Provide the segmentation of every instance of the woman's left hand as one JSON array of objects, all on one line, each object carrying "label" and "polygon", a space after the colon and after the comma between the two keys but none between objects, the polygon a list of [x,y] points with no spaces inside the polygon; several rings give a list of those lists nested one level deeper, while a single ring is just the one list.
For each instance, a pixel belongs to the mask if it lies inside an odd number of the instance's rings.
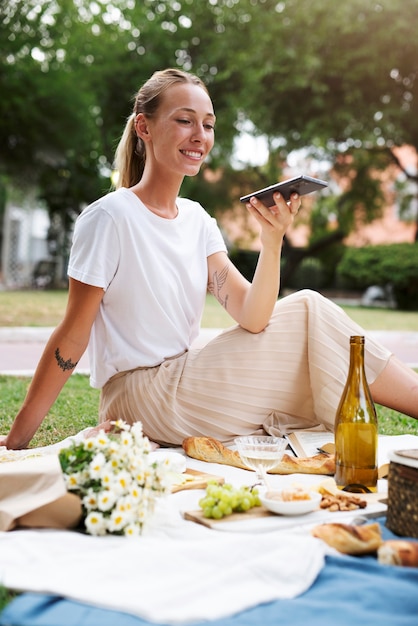
[{"label": "woman's left hand", "polygon": [[274,194],[275,205],[271,207],[267,207],[260,201],[253,196],[246,205],[248,210],[255,218],[260,225],[261,229],[260,239],[263,246],[276,248],[281,245],[285,233],[290,225],[293,223],[294,219],[300,208],[301,204],[300,195],[293,193],[288,203],[284,200],[280,193]]}]

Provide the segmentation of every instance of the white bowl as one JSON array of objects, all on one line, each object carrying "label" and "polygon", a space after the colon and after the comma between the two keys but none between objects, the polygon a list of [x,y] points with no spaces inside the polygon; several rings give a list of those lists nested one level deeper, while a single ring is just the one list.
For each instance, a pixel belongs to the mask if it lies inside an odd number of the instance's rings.
[{"label": "white bowl", "polygon": [[[309,513],[319,508],[322,497],[320,493],[313,491],[309,491],[310,499],[286,501],[279,499],[274,499],[266,497],[267,492],[261,493],[259,494],[260,500],[263,506],[271,512],[282,515],[301,515]],[[280,491],[273,491],[274,494],[280,494]]]}]

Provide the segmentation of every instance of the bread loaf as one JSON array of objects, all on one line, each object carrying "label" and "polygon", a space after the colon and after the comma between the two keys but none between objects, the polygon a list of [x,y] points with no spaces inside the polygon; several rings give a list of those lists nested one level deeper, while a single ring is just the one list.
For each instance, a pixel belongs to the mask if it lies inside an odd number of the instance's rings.
[{"label": "bread loaf", "polygon": [[[243,469],[250,469],[242,462],[238,452],[230,449],[214,438],[206,437],[188,437],[183,442],[182,446],[188,456],[195,459],[211,463],[215,463],[227,465]],[[276,467],[269,471],[269,473],[276,474],[291,474],[295,473],[332,475],[335,471],[335,464],[334,457],[326,454],[319,454],[315,456],[306,458],[294,457],[285,454]]]},{"label": "bread loaf", "polygon": [[378,559],[380,563],[387,565],[394,565],[412,567],[418,567],[418,541],[398,540],[387,540],[378,548]]},{"label": "bread loaf", "polygon": [[379,524],[375,523],[367,525],[358,526],[339,523],[328,523],[319,525],[313,528],[311,532],[312,535],[322,540],[331,547],[342,553],[350,555],[358,555],[376,552],[382,543],[381,533]]}]

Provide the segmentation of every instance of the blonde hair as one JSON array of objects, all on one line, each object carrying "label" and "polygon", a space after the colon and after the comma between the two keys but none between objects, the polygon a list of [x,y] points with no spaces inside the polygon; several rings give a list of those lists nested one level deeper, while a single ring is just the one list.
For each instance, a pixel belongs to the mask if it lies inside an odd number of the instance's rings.
[{"label": "blonde hair", "polygon": [[208,93],[207,89],[203,81],[196,76],[178,69],[169,68],[155,73],[144,83],[135,96],[133,111],[129,117],[115,153],[115,168],[118,173],[116,188],[133,186],[141,179],[145,164],[145,146],[142,140],[137,136],[135,128],[135,118],[141,112],[147,117],[152,117],[157,111],[161,102],[161,95],[174,84],[183,83],[193,84],[201,87]]}]

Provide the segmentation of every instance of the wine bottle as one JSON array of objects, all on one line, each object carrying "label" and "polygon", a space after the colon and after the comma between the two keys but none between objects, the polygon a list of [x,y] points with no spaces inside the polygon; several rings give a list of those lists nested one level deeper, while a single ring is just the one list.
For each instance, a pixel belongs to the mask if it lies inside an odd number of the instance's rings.
[{"label": "wine bottle", "polygon": [[353,492],[377,491],[378,468],[377,463],[378,428],[377,415],[365,374],[364,357],[364,348],[365,338],[361,336],[350,336],[350,359],[348,376],[336,414],[335,425],[335,457],[336,469],[335,480],[338,488]]}]

